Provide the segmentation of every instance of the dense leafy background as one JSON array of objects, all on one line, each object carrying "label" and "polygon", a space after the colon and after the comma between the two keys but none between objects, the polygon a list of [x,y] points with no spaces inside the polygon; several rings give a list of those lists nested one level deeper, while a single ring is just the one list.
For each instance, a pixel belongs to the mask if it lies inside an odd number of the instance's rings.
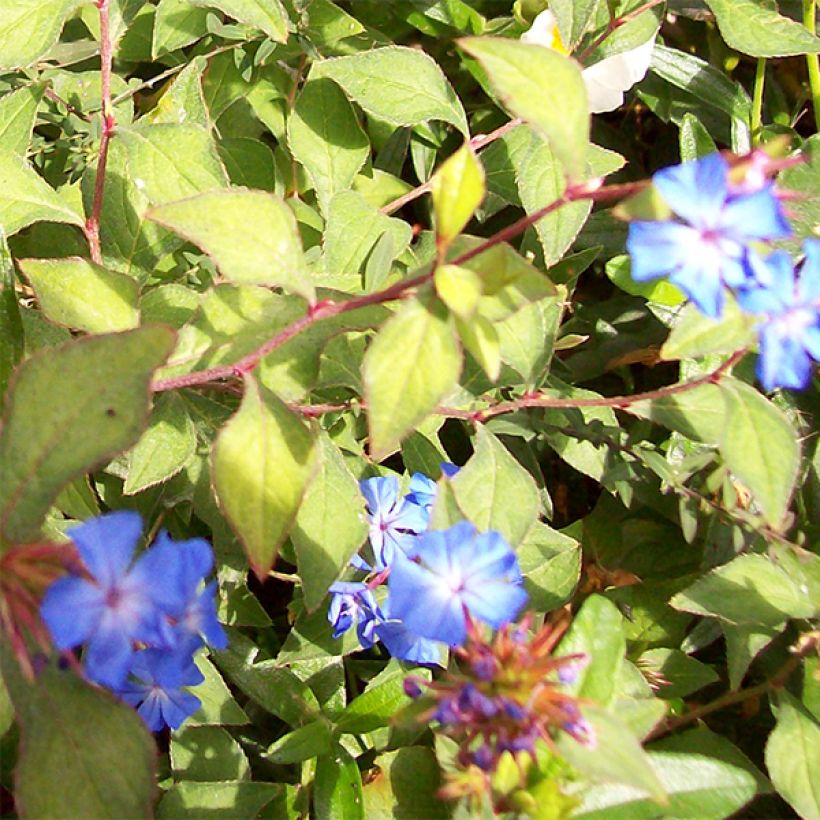
[{"label": "dense leafy background", "polygon": [[[430,818],[470,812],[433,796],[453,753],[425,727],[393,720],[405,704],[403,663],[329,635],[326,591],[367,536],[358,478],[421,471],[437,479],[441,460],[464,466],[441,490],[432,525],[442,528],[463,517],[501,532],[517,550],[534,610],[543,614],[568,604],[577,615],[562,648],[593,658],[578,685],[600,740],[595,751],[562,742],[524,808],[537,817],[631,817],[820,816],[816,618],[820,592],[820,454],[816,437],[817,390],[763,394],[755,384],[751,322],[730,306],[720,323],[705,319],[669,283],[631,280],[623,219],[658,203],[588,200],[583,181],[637,182],[662,167],[724,148],[742,155],[761,142],[781,155],[804,150],[807,160],[780,173],[797,237],[817,235],[820,179],[809,82],[819,48],[812,0],[672,0],[646,8],[633,0],[551,2],[563,38],[587,63],[628,50],[658,34],[650,70],[617,111],[589,119],[578,64],[556,52],[517,42],[543,4],[536,0],[109,0],[107,36],[96,3],[80,0],[3,0],[0,20],[0,547],[63,539],[66,528],[105,509],[133,509],[177,538],[204,535],[217,551],[220,617],[230,629],[230,649],[200,656],[202,708],[181,730],[152,740],[129,709],[53,663],[29,683],[6,652],[1,704],[3,810],[31,817],[372,817]],[[719,376],[682,393],[586,405],[581,400],[634,394],[705,376],[744,349]],[[480,243],[569,192],[572,201],[480,254]],[[102,112],[101,70],[112,56],[109,110]],[[536,408],[514,403],[534,391],[554,401]],[[629,24],[607,28],[612,13]]]}]

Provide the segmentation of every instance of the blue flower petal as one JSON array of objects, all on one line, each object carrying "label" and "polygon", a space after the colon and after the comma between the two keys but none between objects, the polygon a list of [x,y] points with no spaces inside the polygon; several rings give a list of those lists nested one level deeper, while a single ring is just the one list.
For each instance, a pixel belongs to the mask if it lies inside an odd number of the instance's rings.
[{"label": "blue flower petal", "polygon": [[83,561],[90,573],[102,586],[107,588],[112,586],[125,575],[142,532],[142,521],[138,513],[130,511],[119,511],[92,518],[78,526],[68,529],[67,533],[76,545]]},{"label": "blue flower petal", "polygon": [[768,185],[761,190],[732,198],[724,207],[719,218],[719,227],[721,231],[745,242],[790,236],[792,231],[783,213],[781,205],[774,195],[772,186]]},{"label": "blue flower petal", "polygon": [[58,579],[47,589],[40,608],[41,617],[48,628],[55,646],[62,650],[74,648],[89,639],[97,628],[105,610],[105,593],[99,587],[81,578],[70,576]]},{"label": "blue flower petal", "polygon": [[673,211],[694,226],[711,228],[716,225],[727,196],[727,182],[728,164],[719,153],[714,153],[694,161],[663,169],[653,176],[653,184]]},{"label": "blue flower petal", "polygon": [[113,618],[104,617],[99,628],[86,647],[83,659],[86,673],[91,680],[114,689],[119,689],[127,678],[134,653],[130,639],[121,629]]},{"label": "blue flower petal", "polygon": [[627,249],[631,257],[631,276],[636,281],[641,282],[667,275],[686,263],[691,255],[693,246],[700,241],[700,235],[692,227],[671,222],[634,222],[630,224],[627,241]]}]

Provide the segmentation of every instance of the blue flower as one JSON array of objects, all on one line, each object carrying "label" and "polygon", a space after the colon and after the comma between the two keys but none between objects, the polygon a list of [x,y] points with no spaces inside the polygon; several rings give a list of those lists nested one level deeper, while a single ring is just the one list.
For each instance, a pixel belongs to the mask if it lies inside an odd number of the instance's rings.
[{"label": "blue flower", "polygon": [[639,282],[666,275],[709,317],[719,317],[723,303],[723,285],[742,288],[760,275],[761,268],[749,244],[789,235],[790,230],[770,184],[750,191],[731,184],[728,177],[729,165],[720,154],[715,153],[694,161],[664,169],[653,176],[653,184],[678,217],[678,221],[639,221],[630,224],[627,246],[632,262],[632,277]]},{"label": "blue flower", "polygon": [[741,308],[747,312],[764,314],[758,329],[760,348],[757,371],[761,383],[766,390],[782,387],[799,389],[807,386],[811,378],[812,359],[820,360],[820,241],[810,240],[803,245],[806,257],[798,278],[788,253],[777,250],[765,260],[770,274],[769,283],[738,290],[737,297]]},{"label": "blue flower", "polygon": [[335,582],[329,589],[331,600],[328,612],[328,619],[333,627],[333,638],[337,639],[355,625],[361,646],[366,649],[374,644],[374,630],[383,617],[372,591],[362,582]]},{"label": "blue flower", "polygon": [[376,635],[381,641],[391,656],[404,661],[424,665],[432,665],[441,664],[443,644],[419,635],[412,631],[400,620],[390,616],[389,599],[386,604],[385,618],[376,628]]},{"label": "blue flower", "polygon": [[194,663],[192,652],[195,646],[189,642],[178,651],[149,649],[141,651],[134,656],[130,671],[132,677],[114,692],[137,710],[151,731],[158,731],[167,726],[174,730],[201,707],[201,700],[184,688],[202,683],[205,678]]},{"label": "blue flower", "polygon": [[500,534],[493,531],[479,534],[470,522],[460,522],[447,530],[428,532],[417,539],[409,556],[398,553],[392,565],[389,580],[389,596],[391,615],[403,622],[406,628],[422,637],[440,641],[453,646],[462,644],[467,636],[467,614],[496,628],[514,619],[526,601],[527,596],[521,585],[522,578],[515,553]]},{"label": "blue flower", "polygon": [[228,644],[226,633],[217,618],[215,601],[217,585],[215,581],[203,586],[204,579],[211,573],[213,566],[213,552],[208,542],[202,539],[192,539],[180,542],[173,542],[165,531],[159,533],[150,551],[153,561],[176,570],[175,583],[162,602],[164,609],[177,621],[177,628],[183,639],[186,635],[203,637],[207,643],[216,649],[226,649]]},{"label": "blue flower", "polygon": [[[365,499],[370,520],[369,539],[374,553],[377,571],[391,565],[396,552],[404,552],[410,548],[415,537],[427,528],[429,517],[428,509],[399,496],[399,482],[394,476],[373,478],[361,481],[360,486]],[[352,563],[359,568],[370,570],[369,566],[360,559]]]},{"label": "blue flower", "polygon": [[133,643],[137,641],[156,646],[173,646],[175,639],[168,617],[167,603],[174,602],[177,594],[176,578],[181,568],[172,559],[168,564],[159,563],[149,550],[132,565],[133,554],[143,529],[138,513],[122,511],[96,517],[68,531],[88,572],[88,578],[72,575],[58,579],[48,589],[41,604],[41,614],[56,646],[63,651],[87,643],[84,658],[86,673],[91,680],[113,687],[121,685],[127,676],[134,654]]},{"label": "blue flower", "polygon": [[[423,507],[429,511],[432,511],[432,507],[435,501],[437,492],[437,483],[432,479],[422,473],[417,472],[412,475],[406,500]],[[459,471],[459,467],[449,462],[445,462],[440,465],[442,475],[446,478],[451,478]]]}]

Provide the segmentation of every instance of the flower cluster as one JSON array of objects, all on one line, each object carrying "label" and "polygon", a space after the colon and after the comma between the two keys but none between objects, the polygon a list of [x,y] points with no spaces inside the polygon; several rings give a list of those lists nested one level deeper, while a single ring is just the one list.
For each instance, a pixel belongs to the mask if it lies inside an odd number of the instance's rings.
[{"label": "flower cluster", "polygon": [[151,730],[177,727],[200,707],[200,701],[183,687],[199,684],[204,679],[194,664],[194,653],[206,642],[218,649],[227,648],[227,637],[215,614],[216,582],[202,583],[214,567],[211,546],[201,538],[175,543],[164,533],[134,562],[134,551],[142,533],[142,520],[136,512],[121,511],[95,517],[68,531],[82,562],[76,570],[56,580],[46,591],[39,611],[56,647],[64,651],[84,646],[82,661],[87,678],[108,688],[136,708]]},{"label": "flower cluster", "polygon": [[586,746],[595,746],[594,732],[581,713],[578,699],[564,689],[576,681],[578,675],[588,662],[587,656],[580,654],[554,657],[552,653],[565,627],[546,624],[533,637],[529,633],[530,619],[528,615],[521,624],[507,624],[498,631],[491,642],[485,641],[475,624],[471,622],[466,643],[455,651],[458,667],[433,683],[411,677],[404,682],[407,695],[417,700],[418,720],[438,722],[443,732],[459,744],[457,764],[464,771],[477,767],[485,773],[492,773],[505,753],[534,755],[536,742],[540,740],[550,746],[558,733],[565,732]]},{"label": "flower cluster", "polygon": [[754,246],[791,235],[791,231],[771,182],[765,179],[766,155],[753,156],[746,168],[734,168],[717,152],[692,162],[664,169],[653,176],[653,185],[676,215],[674,219],[659,221],[637,221],[630,224],[627,246],[632,262],[632,277],[640,282],[667,275],[705,315],[717,319],[722,313],[725,288],[732,290],[742,311],[759,316],[757,327],[760,341],[758,376],[767,391],[776,387],[803,388],[810,382],[813,359],[820,359],[820,242],[808,239],[804,246],[805,262],[797,269],[788,254],[778,250],[763,258]]},{"label": "flower cluster", "polygon": [[[370,518],[369,542],[373,553],[373,566],[357,555],[351,565],[369,574],[363,581],[341,581],[332,585],[328,617],[337,638],[355,625],[360,644],[367,649],[379,640],[393,657],[421,664],[439,663],[444,646],[458,647],[466,639],[471,618],[498,628],[514,619],[527,600],[516,555],[498,532],[480,533],[466,520],[442,531],[426,531],[437,487],[429,477],[416,473],[410,481],[410,492],[401,498],[396,477],[371,478],[360,482]],[[452,476],[457,468],[442,464],[443,475]],[[387,594],[379,601],[377,597],[387,583]]]}]

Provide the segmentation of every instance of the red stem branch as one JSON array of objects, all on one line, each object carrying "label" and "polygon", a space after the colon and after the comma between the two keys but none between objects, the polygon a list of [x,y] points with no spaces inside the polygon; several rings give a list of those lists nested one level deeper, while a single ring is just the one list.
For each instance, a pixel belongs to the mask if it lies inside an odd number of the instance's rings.
[{"label": "red stem branch", "polygon": [[610,36],[619,28],[638,17],[640,15],[654,7],[661,4],[665,0],[649,0],[647,2],[623,16],[611,18],[606,28],[590,45],[574,57],[583,64],[588,57]]},{"label": "red stem branch", "polygon": [[109,0],[97,0],[100,22],[101,88],[102,112],[102,130],[91,213],[85,222],[85,233],[89,245],[92,261],[101,265],[102,258],[99,234],[109,147],[115,128],[115,121],[111,97],[111,82],[113,55],[113,45],[110,31]]}]

